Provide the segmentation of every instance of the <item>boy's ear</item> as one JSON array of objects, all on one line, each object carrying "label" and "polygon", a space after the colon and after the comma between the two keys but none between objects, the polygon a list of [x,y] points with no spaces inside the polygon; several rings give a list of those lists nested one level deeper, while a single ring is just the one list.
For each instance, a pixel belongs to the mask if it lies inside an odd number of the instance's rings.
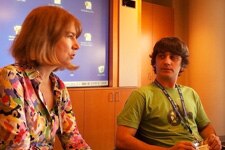
[{"label": "boy's ear", "polygon": [[182,65],[180,71],[181,72],[185,71],[184,70],[184,67]]}]

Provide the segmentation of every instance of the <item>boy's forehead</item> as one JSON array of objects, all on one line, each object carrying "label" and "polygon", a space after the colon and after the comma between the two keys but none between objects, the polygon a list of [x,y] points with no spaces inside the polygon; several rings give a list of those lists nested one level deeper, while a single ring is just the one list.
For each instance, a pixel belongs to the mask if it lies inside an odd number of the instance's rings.
[{"label": "boy's forehead", "polygon": [[157,53],[159,54],[172,55],[179,55],[174,53],[173,53],[169,51],[162,51]]}]

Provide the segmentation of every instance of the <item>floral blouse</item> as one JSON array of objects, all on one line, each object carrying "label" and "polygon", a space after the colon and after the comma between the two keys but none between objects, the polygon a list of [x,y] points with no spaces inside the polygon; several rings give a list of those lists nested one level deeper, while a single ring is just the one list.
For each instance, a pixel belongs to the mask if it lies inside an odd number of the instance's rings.
[{"label": "floral blouse", "polygon": [[53,87],[54,100],[55,102],[54,107],[49,111],[39,87],[41,80],[39,72],[32,67],[26,66],[27,65],[21,66],[14,64],[2,68],[0,72],[0,149],[32,149],[30,150],[37,149],[46,150],[53,149],[56,133],[58,136],[64,149],[68,149],[85,150],[90,148],[79,133],[76,123],[74,114],[72,110],[72,106],[67,89],[62,81],[57,76],[52,73],[50,77]]}]

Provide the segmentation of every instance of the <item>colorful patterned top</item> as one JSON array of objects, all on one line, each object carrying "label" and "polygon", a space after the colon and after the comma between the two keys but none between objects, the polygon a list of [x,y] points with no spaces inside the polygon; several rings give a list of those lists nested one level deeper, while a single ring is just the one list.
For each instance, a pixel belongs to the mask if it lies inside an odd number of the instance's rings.
[{"label": "colorful patterned top", "polygon": [[64,149],[79,149],[85,150],[90,148],[78,131],[74,114],[72,110],[72,106],[67,89],[62,81],[53,73],[49,76],[53,86],[53,91],[55,103],[53,108],[49,111],[39,88],[39,86],[42,80],[41,79],[38,71],[32,67],[26,65],[22,66],[15,64],[2,68],[0,72],[0,149],[37,149],[46,150],[53,149],[54,146],[55,136],[57,134],[61,142]]}]

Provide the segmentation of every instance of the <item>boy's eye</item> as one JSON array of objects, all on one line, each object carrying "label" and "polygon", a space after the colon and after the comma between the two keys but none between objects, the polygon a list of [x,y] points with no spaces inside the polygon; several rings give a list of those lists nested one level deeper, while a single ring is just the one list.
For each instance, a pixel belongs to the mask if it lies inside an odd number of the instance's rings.
[{"label": "boy's eye", "polygon": [[170,55],[163,54],[159,54],[156,56],[160,59],[166,59],[164,58],[169,57],[171,60],[176,61],[180,59],[180,56],[178,55],[172,55],[174,54]]},{"label": "boy's eye", "polygon": [[166,57],[165,56],[164,54],[159,54],[158,57],[162,59]]},{"label": "boy's eye", "polygon": [[178,60],[179,58],[179,56],[177,55],[171,55],[171,59],[174,60]]}]

